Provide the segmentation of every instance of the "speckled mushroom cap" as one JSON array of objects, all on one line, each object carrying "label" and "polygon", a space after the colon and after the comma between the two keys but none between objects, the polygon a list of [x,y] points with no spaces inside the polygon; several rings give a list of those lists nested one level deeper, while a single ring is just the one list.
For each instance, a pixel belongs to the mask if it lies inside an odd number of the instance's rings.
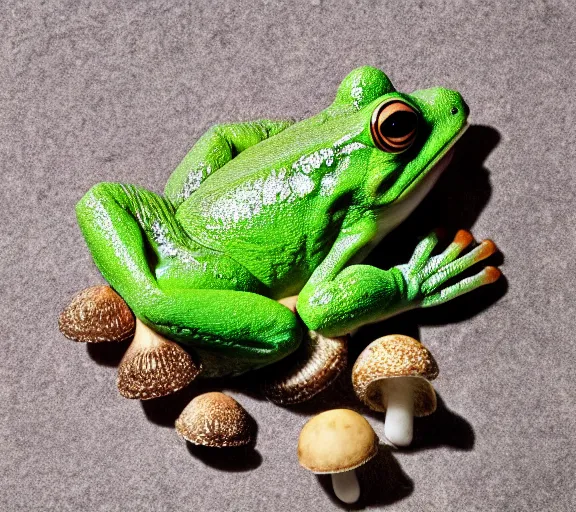
[{"label": "speckled mushroom cap", "polygon": [[299,437],[298,448],[298,457],[300,465],[316,474],[337,473],[354,469],[365,463],[375,456],[378,450],[378,438],[371,426],[365,418],[354,411],[346,409],[334,409],[319,414],[308,421],[303,427]]},{"label": "speckled mushroom cap", "polygon": [[60,330],[66,337],[75,341],[92,343],[105,342],[116,342],[126,340],[134,334],[135,326],[135,317],[125,302],[110,286],[102,285],[84,289],[73,297],[72,301],[61,313],[58,320]]},{"label": "speckled mushroom cap", "polygon": [[429,382],[437,377],[439,372],[437,364],[429,350],[418,341],[408,336],[400,335],[389,335],[376,340],[366,347],[359,357],[354,365],[352,373],[352,383],[357,396],[371,409],[382,412],[386,412],[386,379],[404,377],[413,378],[414,402],[414,416],[425,416],[435,411],[437,402],[434,388]]},{"label": "speckled mushroom cap", "polygon": [[175,423],[178,434],[189,442],[199,445],[214,447],[232,447],[250,444],[254,438],[255,424],[243,407],[231,397],[219,392],[210,392],[195,397],[182,412]]}]

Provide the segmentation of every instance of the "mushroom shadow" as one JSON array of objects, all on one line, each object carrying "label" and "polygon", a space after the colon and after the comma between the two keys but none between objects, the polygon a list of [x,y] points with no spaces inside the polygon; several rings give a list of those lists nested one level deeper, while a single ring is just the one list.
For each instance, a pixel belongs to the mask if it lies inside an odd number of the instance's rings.
[{"label": "mushroom shadow", "polygon": [[141,405],[148,420],[153,423],[160,426],[174,428],[175,422],[183,410],[190,402],[194,397],[202,393],[194,383],[176,392],[169,395],[148,400],[142,400]]},{"label": "mushroom shadow", "polygon": [[332,486],[331,475],[317,475],[319,483],[334,504],[345,510],[359,510],[369,507],[390,505],[407,497],[414,491],[414,482],[406,475],[388,447],[380,445],[377,455],[370,461],[355,470],[360,484],[361,494],[358,502],[351,504],[342,503],[335,495]]},{"label": "mushroom shadow", "polygon": [[129,346],[132,341],[132,337],[130,339],[120,342],[87,343],[86,348],[89,357],[98,364],[102,366],[113,367],[117,367]]},{"label": "mushroom shadow", "polygon": [[437,408],[435,412],[428,416],[414,419],[414,437],[412,443],[407,447],[402,449],[402,452],[416,452],[436,448],[442,446],[456,450],[469,451],[474,448],[475,440],[474,430],[469,422],[461,416],[449,410],[446,406],[443,399],[437,393]]},{"label": "mushroom shadow", "polygon": [[142,407],[146,416],[149,421],[160,426],[169,427],[173,427],[176,420],[185,407],[189,404],[192,399],[201,394],[214,391],[227,393],[225,392],[229,390],[240,393],[244,395],[263,400],[265,399],[259,390],[258,383],[259,376],[258,371],[236,377],[197,379],[184,388],[176,392],[169,395],[148,400],[141,401]]},{"label": "mushroom shadow", "polygon": [[263,459],[259,452],[252,446],[218,448],[202,446],[187,442],[187,448],[190,454],[202,461],[206,465],[218,470],[228,472],[243,472],[253,470],[257,468],[261,465]]}]

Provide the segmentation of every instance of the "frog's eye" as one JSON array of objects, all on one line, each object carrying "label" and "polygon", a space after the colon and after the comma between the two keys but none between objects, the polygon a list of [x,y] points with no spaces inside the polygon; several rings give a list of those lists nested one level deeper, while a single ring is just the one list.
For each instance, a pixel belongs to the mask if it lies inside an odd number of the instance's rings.
[{"label": "frog's eye", "polygon": [[394,100],[380,105],[374,112],[371,123],[371,130],[372,136],[377,146],[384,151],[392,153],[400,153],[406,151],[412,144],[416,138],[418,123],[418,115],[414,108],[407,104],[399,100]]}]

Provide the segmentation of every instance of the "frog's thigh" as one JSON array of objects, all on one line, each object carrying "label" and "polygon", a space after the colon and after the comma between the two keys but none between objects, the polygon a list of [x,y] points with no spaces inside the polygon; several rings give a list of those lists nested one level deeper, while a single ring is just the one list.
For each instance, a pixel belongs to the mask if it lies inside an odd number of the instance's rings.
[{"label": "frog's thigh", "polygon": [[228,356],[241,358],[246,361],[254,361],[254,366],[262,366],[283,358],[297,348],[302,338],[302,330],[296,317],[289,309],[273,300],[255,293],[229,290],[201,289],[188,289],[166,293],[166,298],[156,303],[145,319],[152,327],[173,339],[201,348],[217,351]]},{"label": "frog's thigh", "polygon": [[142,297],[155,292],[157,284],[149,264],[149,255],[146,250],[146,243],[150,240],[149,233],[155,229],[161,233],[165,231],[156,220],[161,218],[168,219],[172,217],[171,213],[172,207],[166,201],[152,193],[138,187],[111,183],[101,183],[92,187],[79,202],[76,207],[79,224],[87,244],[98,267],[111,286],[117,290],[133,309],[137,310]]}]

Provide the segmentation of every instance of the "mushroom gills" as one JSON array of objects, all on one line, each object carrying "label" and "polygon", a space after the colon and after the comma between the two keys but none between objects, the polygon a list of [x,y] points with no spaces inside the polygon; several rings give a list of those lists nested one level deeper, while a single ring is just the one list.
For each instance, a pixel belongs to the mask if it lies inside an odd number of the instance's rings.
[{"label": "mushroom gills", "polygon": [[360,496],[360,486],[354,469],[337,473],[332,473],[331,476],[334,493],[342,502],[350,504],[357,502]]},{"label": "mushroom gills", "polygon": [[382,396],[387,396],[386,413],[384,429],[385,437],[395,446],[408,446],[412,442],[413,436],[414,396],[413,383],[411,378],[396,377],[385,380],[382,386],[386,386],[387,393],[382,392]]},{"label": "mushroom gills", "polygon": [[175,342],[167,339],[154,331],[140,320],[136,318],[136,327],[133,341],[126,352],[118,368],[117,386],[121,395],[127,398],[146,400],[164,396],[175,392],[188,385],[201,372],[201,365],[196,365],[190,355]]}]

